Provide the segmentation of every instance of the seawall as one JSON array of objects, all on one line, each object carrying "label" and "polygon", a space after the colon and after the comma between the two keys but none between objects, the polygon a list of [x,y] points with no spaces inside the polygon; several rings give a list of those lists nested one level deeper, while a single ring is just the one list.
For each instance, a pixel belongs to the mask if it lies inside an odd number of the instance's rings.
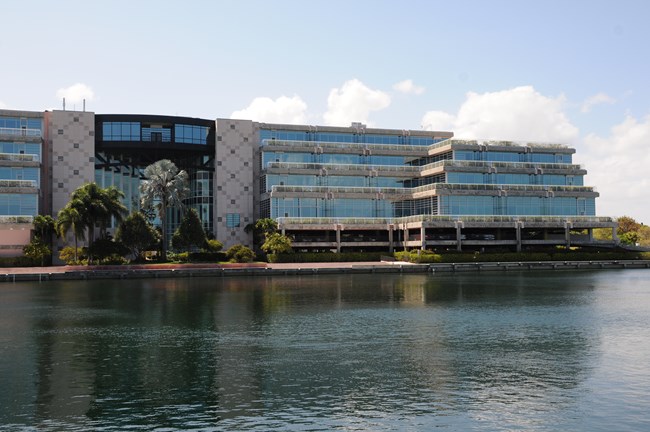
[{"label": "seawall", "polygon": [[322,267],[317,263],[296,264],[279,268],[270,266],[261,265],[230,267],[181,266],[174,268],[158,268],[117,266],[57,268],[57,271],[47,271],[48,268],[39,268],[31,272],[27,269],[21,272],[10,272],[11,269],[0,269],[0,282],[76,280],[123,279],[213,277],[269,276],[335,274],[394,273],[434,273],[515,271],[552,270],[638,269],[650,267],[650,260],[626,260],[606,261],[553,261],[519,262],[475,262],[426,264],[388,263],[365,263],[361,264],[349,263],[330,264]]}]

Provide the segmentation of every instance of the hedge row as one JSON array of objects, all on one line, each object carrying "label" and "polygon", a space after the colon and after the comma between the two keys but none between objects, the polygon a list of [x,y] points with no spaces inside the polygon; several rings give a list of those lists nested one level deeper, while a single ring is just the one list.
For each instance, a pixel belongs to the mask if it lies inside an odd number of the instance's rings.
[{"label": "hedge row", "polygon": [[396,252],[394,255],[397,260],[415,263],[442,263],[465,262],[515,262],[538,261],[587,261],[610,260],[635,260],[650,259],[650,253],[646,252],[620,251],[587,251],[543,252],[512,252],[490,253],[452,253],[438,254],[427,250],[423,251],[414,250],[409,252]]},{"label": "hedge row", "polygon": [[19,256],[17,257],[0,257],[0,267],[28,267],[35,266],[38,264],[33,261],[29,258],[24,256]]},{"label": "hedge row", "polygon": [[391,254],[379,252],[344,252],[340,253],[328,252],[302,252],[298,253],[278,254],[269,254],[268,257],[269,262],[284,263],[296,263],[319,262],[352,262],[375,261],[380,261],[382,256],[386,256]]}]

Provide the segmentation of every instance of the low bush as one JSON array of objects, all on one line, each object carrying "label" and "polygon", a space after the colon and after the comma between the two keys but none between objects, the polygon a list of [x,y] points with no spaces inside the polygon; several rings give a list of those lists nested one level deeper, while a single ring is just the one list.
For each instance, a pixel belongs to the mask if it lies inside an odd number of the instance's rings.
[{"label": "low bush", "polygon": [[498,252],[494,253],[488,252],[484,253],[472,252],[452,252],[436,253],[428,250],[424,251],[416,250],[395,252],[394,255],[397,260],[414,263],[450,263],[473,262],[520,262],[543,261],[583,261],[616,260],[650,259],[650,253],[620,250],[603,251],[567,250],[556,249],[540,252]]},{"label": "low bush", "polygon": [[232,246],[225,252],[226,256],[231,262],[244,263],[252,262],[255,257],[255,252],[251,249],[241,244],[236,244]]},{"label": "low bush", "polygon": [[302,252],[300,253],[272,254],[268,255],[269,262],[288,263],[326,262],[351,262],[374,261],[380,261],[382,256],[390,255],[382,252],[344,252],[340,253],[330,252]]}]

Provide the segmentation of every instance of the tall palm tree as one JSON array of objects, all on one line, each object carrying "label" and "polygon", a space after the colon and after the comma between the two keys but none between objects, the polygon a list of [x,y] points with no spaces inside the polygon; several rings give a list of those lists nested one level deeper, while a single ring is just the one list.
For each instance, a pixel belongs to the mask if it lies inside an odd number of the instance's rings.
[{"label": "tall palm tree", "polygon": [[60,237],[65,237],[68,232],[72,230],[75,245],[74,254],[75,262],[78,262],[78,257],[77,253],[78,247],[78,239],[85,240],[85,230],[86,226],[84,222],[84,218],[82,214],[84,203],[78,200],[71,200],[67,205],[58,212],[56,224],[56,231]]},{"label": "tall palm tree", "polygon": [[184,206],[183,201],[189,194],[188,179],[188,175],[186,171],[178,169],[174,163],[167,159],[163,159],[152,164],[146,167],[144,171],[145,180],[141,181],[140,190],[142,202],[141,205],[145,208],[155,207],[161,222],[162,234],[162,259],[166,261],[167,242],[168,244],[167,231],[167,209],[177,207],[182,209]]},{"label": "tall palm tree", "polygon": [[124,194],[119,190],[112,186],[108,188],[101,188],[95,183],[86,183],[74,191],[72,195],[72,201],[77,200],[83,203],[81,214],[88,232],[89,248],[95,240],[95,227],[99,226],[102,237],[114,217],[119,223],[128,212],[122,201]]}]

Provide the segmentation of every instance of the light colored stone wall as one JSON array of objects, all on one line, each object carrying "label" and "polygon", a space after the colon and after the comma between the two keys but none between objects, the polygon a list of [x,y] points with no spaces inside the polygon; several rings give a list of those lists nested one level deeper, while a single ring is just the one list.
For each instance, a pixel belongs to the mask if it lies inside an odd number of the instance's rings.
[{"label": "light colored stone wall", "polygon": [[[51,169],[50,187],[52,199],[52,215],[56,216],[59,210],[65,206],[69,200],[73,191],[85,183],[94,182],[95,128],[95,115],[91,112],[67,111],[54,111],[48,114],[48,127],[47,136],[49,152],[48,156]],[[71,236],[67,243],[72,245]],[[59,248],[64,245],[59,241]],[[57,256],[56,250],[53,256]]]},{"label": "light colored stone wall", "polygon": [[[214,185],[214,213],[216,238],[224,243],[224,249],[238,243],[252,247],[252,236],[244,231],[245,225],[255,222],[254,187],[254,182],[259,180],[254,177],[254,151],[257,145],[252,121],[246,120],[217,119],[215,168]],[[227,215],[233,213],[240,215],[240,227],[227,227]]]}]

